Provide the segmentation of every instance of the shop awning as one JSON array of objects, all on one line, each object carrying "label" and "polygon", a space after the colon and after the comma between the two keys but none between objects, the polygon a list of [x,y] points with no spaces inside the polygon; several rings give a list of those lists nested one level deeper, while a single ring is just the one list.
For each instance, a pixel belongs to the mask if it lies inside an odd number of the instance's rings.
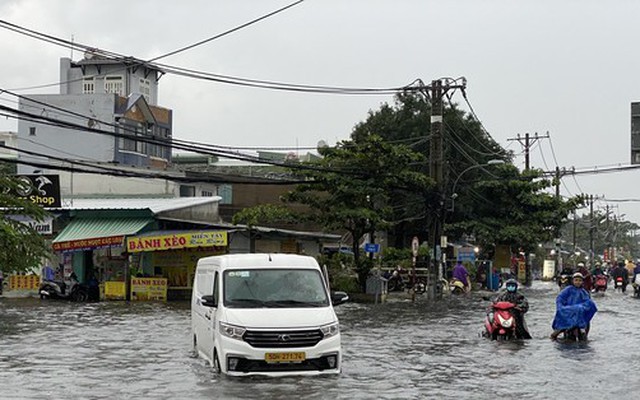
[{"label": "shop awning", "polygon": [[123,245],[124,239],[127,236],[136,234],[146,226],[154,221],[152,218],[80,218],[74,220],[54,239],[52,244],[53,250],[58,251],[88,249]]}]

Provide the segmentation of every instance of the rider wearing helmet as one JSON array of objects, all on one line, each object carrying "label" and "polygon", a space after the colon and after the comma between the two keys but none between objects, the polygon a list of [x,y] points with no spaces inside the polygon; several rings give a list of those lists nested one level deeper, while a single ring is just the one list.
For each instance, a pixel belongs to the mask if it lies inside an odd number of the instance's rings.
[{"label": "rider wearing helmet", "polygon": [[628,284],[628,271],[625,266],[624,261],[619,261],[616,267],[612,270],[611,275],[614,282],[615,282],[620,278],[622,282],[622,288],[621,286],[622,293],[626,293],[626,288]]},{"label": "rider wearing helmet", "polygon": [[524,315],[529,309],[528,301],[526,300],[525,296],[518,292],[518,282],[514,279],[510,279],[505,282],[505,290],[494,298],[493,302],[509,302],[516,305],[514,315],[516,319],[516,334],[518,338],[530,339],[531,337],[526,328],[524,321]]},{"label": "rider wearing helmet", "polygon": [[586,329],[586,334],[588,334],[591,320],[597,311],[597,307],[591,299],[589,292],[583,288],[584,276],[579,272],[575,272],[572,277],[572,285],[568,286],[561,291],[556,299],[556,313],[552,324],[553,332],[550,337],[554,341],[561,332],[575,328]]}]

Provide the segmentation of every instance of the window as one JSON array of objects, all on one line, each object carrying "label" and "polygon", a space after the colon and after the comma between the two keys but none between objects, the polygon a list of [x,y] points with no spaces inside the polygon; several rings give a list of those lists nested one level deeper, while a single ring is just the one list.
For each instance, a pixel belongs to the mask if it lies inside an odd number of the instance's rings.
[{"label": "window", "polygon": [[104,85],[106,93],[114,93],[123,96],[124,86],[123,80],[122,76],[106,76]]},{"label": "window", "polygon": [[140,78],[139,83],[139,91],[143,96],[147,102],[148,104],[150,101],[150,81],[147,79]]},{"label": "window", "polygon": [[36,134],[36,127],[29,127],[29,135],[31,136],[35,136]]},{"label": "window", "polygon": [[82,91],[83,89],[83,94],[94,94],[95,92],[95,86],[94,77],[85,77],[83,80]]}]

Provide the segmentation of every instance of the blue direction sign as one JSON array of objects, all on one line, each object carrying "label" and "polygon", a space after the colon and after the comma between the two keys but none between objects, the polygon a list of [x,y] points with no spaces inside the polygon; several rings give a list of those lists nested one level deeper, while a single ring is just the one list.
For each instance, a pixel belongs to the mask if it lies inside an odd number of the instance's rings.
[{"label": "blue direction sign", "polygon": [[380,251],[380,244],[370,243],[366,243],[364,247],[365,252],[372,253],[379,253]]},{"label": "blue direction sign", "polygon": [[475,251],[473,247],[462,247],[458,249],[457,261],[466,261],[475,262],[476,258],[476,256]]}]

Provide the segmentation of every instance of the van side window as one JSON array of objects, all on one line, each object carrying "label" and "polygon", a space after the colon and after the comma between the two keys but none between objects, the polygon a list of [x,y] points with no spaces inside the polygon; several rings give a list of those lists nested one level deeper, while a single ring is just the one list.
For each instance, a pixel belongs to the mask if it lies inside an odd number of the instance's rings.
[{"label": "van side window", "polygon": [[209,271],[204,271],[197,274],[197,285],[196,290],[198,298],[199,297],[212,294],[213,277]]},{"label": "van side window", "polygon": [[219,298],[218,279],[219,273],[216,271],[214,276],[212,293],[213,295],[213,297],[216,301],[217,304],[219,302]]}]

